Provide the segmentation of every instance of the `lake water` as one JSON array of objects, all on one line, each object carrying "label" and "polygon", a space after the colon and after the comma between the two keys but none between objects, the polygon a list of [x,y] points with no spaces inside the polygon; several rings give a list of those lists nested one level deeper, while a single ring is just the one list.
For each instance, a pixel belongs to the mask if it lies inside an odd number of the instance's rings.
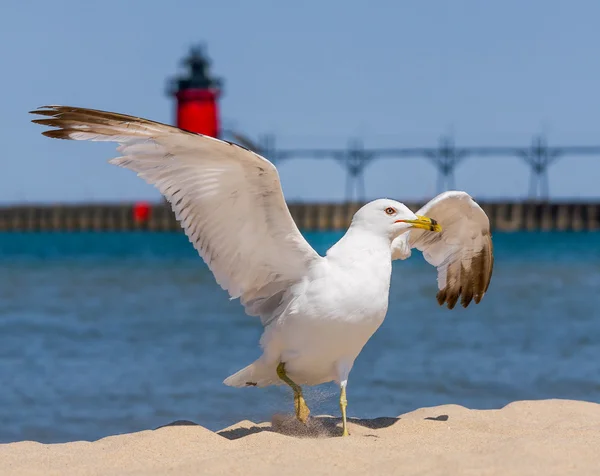
[{"label": "lake water", "polygon": [[[107,435],[149,429],[183,418],[216,430],[243,419],[266,421],[276,412],[291,412],[293,405],[288,388],[234,389],[222,385],[223,378],[258,358],[261,327],[258,319],[247,317],[237,301],[229,301],[183,234],[110,233],[0,234],[0,442],[27,440],[49,442],[96,439]],[[495,235],[495,270],[489,291],[481,304],[449,311],[436,305],[436,271],[415,251],[411,260],[395,263],[387,319],[356,360],[348,388],[349,415],[362,417],[393,416],[424,406],[453,403],[475,408],[496,408],[520,399],[569,398],[600,402],[600,234],[521,233]],[[338,414],[338,389],[332,384],[304,390],[313,414]],[[335,233],[313,233],[306,236],[321,254],[342,235]]]}]

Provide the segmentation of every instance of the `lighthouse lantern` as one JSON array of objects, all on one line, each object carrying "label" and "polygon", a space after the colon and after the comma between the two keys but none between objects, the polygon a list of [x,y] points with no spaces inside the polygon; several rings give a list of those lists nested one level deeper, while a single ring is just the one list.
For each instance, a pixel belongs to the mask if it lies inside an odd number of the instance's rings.
[{"label": "lighthouse lantern", "polygon": [[218,101],[221,91],[222,81],[211,76],[209,72],[210,61],[201,47],[193,47],[188,57],[184,59],[183,63],[187,68],[186,74],[179,77],[172,81],[169,93],[175,96],[177,102],[176,107],[176,124],[179,128],[193,132],[214,137],[218,137],[220,133],[220,127]]}]

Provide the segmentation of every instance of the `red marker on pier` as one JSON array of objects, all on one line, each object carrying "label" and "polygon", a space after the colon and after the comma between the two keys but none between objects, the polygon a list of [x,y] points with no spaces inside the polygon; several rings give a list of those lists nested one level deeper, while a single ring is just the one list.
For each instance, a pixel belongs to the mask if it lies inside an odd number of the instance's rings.
[{"label": "red marker on pier", "polygon": [[133,216],[134,222],[139,223],[144,223],[148,221],[150,217],[151,209],[151,205],[147,202],[135,202],[133,209]]}]

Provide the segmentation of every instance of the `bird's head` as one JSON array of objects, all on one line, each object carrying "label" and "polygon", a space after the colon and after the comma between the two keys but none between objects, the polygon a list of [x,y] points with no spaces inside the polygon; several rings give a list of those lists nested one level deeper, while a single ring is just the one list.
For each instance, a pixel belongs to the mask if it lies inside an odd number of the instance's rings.
[{"label": "bird's head", "polygon": [[441,232],[441,227],[436,220],[424,216],[416,215],[407,207],[404,204],[394,200],[386,199],[379,199],[368,203],[358,210],[354,216],[352,222],[353,226],[357,226],[387,237],[392,240],[404,233],[412,228],[418,228],[436,232]]}]

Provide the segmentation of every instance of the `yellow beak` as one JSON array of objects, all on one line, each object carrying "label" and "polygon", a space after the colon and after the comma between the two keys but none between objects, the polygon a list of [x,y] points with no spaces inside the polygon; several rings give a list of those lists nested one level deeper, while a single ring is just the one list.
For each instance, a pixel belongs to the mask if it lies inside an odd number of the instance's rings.
[{"label": "yellow beak", "polygon": [[436,220],[428,217],[424,216],[417,215],[417,220],[398,220],[398,222],[403,222],[411,224],[414,227],[436,232],[442,232],[442,227],[438,224]]}]

